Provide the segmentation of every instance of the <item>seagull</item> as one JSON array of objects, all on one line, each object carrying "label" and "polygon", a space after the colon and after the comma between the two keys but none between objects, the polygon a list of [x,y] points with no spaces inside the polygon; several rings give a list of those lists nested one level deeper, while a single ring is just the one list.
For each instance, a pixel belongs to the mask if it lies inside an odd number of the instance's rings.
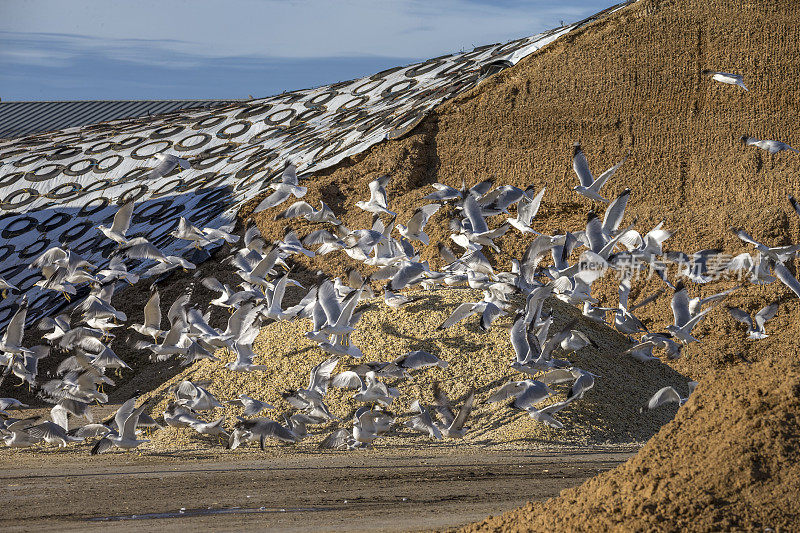
[{"label": "seagull", "polygon": [[778,308],[778,302],[773,302],[759,310],[754,317],[751,318],[750,314],[739,308],[729,308],[728,310],[732,317],[748,326],[748,338],[755,340],[766,338],[768,336],[765,330],[765,323],[776,315]]},{"label": "seagull", "polygon": [[212,410],[216,408],[222,408],[223,406],[211,393],[202,386],[195,384],[188,380],[184,380],[175,387],[174,392],[177,404],[188,408],[194,411]]},{"label": "seagull", "polygon": [[270,184],[270,187],[275,191],[258,205],[253,212],[253,214],[257,213],[276,206],[284,202],[292,195],[298,198],[304,197],[308,189],[299,185],[298,179],[296,173],[297,168],[294,164],[287,162],[281,177],[281,182]]},{"label": "seagull", "polygon": [[522,380],[508,383],[493,393],[487,398],[486,403],[495,403],[514,397],[513,407],[526,411],[532,409],[534,405],[546,399],[554,393],[548,386],[541,382],[536,380]]},{"label": "seagull", "polygon": [[379,436],[389,431],[390,427],[394,423],[394,419],[382,411],[374,409],[369,410],[362,406],[356,413],[354,418],[353,435],[354,440],[364,446],[368,446]]},{"label": "seagull", "polygon": [[27,298],[23,295],[23,300],[7,325],[4,333],[0,341],[0,352],[7,354],[13,354],[32,353],[31,350],[22,346],[22,342],[24,334],[26,317],[27,316],[28,304]]},{"label": "seagull", "polygon": [[[678,403],[681,407],[688,399],[688,395],[686,398],[682,398],[673,387],[668,386],[657,391],[645,406],[640,409],[640,413],[657,408],[658,407],[667,403]],[[688,382],[689,392],[689,396],[693,393],[698,383],[695,381]]]},{"label": "seagull", "polygon": [[247,420],[241,419],[234,425],[234,431],[231,435],[228,447],[230,449],[236,449],[243,434],[246,435],[248,440],[259,440],[260,448],[264,450],[265,438],[274,438],[285,443],[293,444],[299,441],[299,437],[278,422],[264,418],[258,418]]},{"label": "seagull", "polygon": [[311,416],[327,419],[334,419],[325,403],[324,405],[323,399],[327,391],[331,378],[332,373],[338,363],[338,357],[333,356],[317,365],[310,371],[309,384],[307,388],[284,392],[283,396],[287,401],[292,406],[303,411]]},{"label": "seagull", "polygon": [[171,400],[167,405],[162,415],[165,423],[169,426],[174,427],[187,427],[193,422],[198,420],[189,408],[178,404]]},{"label": "seagull", "polygon": [[580,185],[574,187],[573,190],[590,199],[607,203],[610,201],[600,196],[599,191],[604,185],[614,174],[625,161],[627,156],[621,161],[607,170],[595,179],[588,167],[588,162],[579,142],[575,142],[573,148],[573,168],[580,181]]},{"label": "seagull", "polygon": [[759,252],[753,258],[749,253],[745,252],[732,258],[726,266],[725,273],[735,274],[740,280],[743,274],[749,274],[749,281],[754,284],[768,284],[774,282],[777,278],[769,273],[769,259]]},{"label": "seagull", "polygon": [[191,168],[190,162],[186,159],[170,154],[159,153],[152,156],[152,158],[157,160],[158,162],[157,166],[150,171],[148,175],[148,179],[153,180],[158,179],[173,171],[176,167],[180,166],[181,169],[187,169]]},{"label": "seagull", "polygon": [[197,419],[189,423],[189,426],[200,434],[209,435],[221,435],[227,438],[228,434],[222,426],[225,420],[225,415],[213,421],[207,422]]},{"label": "seagull", "polygon": [[14,421],[2,428],[2,438],[6,447],[21,448],[29,447],[37,443],[42,439],[30,435],[27,431],[36,421],[37,417],[33,417]]},{"label": "seagull", "polygon": [[555,429],[563,429],[564,426],[562,422],[554,418],[552,415],[562,410],[571,404],[578,396],[572,396],[566,400],[552,404],[540,409],[532,409],[528,410],[529,416],[538,422],[539,422]]},{"label": "seagull", "polygon": [[258,307],[254,308],[243,317],[241,326],[238,332],[232,330],[230,334],[226,329],[226,336],[233,336],[233,350],[236,355],[236,359],[224,365],[230,370],[239,372],[266,371],[269,367],[265,365],[259,365],[252,363],[255,356],[252,346],[260,331],[259,325],[255,319],[260,310]]},{"label": "seagull", "polygon": [[437,191],[422,197],[426,200],[433,200],[439,202],[444,202],[450,200],[457,200],[462,198],[462,192],[459,190],[444,184],[438,183],[434,183],[430,185]]},{"label": "seagull", "polygon": [[135,408],[136,396],[126,401],[117,411],[114,419],[116,424],[116,430],[112,430],[104,437],[95,444],[91,451],[91,455],[96,455],[104,452],[115,446],[124,449],[133,449],[149,440],[141,440],[136,438],[136,428],[139,418],[143,411],[147,406],[147,402],[143,403],[139,408]]},{"label": "seagull", "polygon": [[67,433],[66,429],[50,421],[47,421],[30,427],[26,430],[29,435],[37,439],[41,439],[50,444],[56,444],[60,447],[65,447],[68,442],[75,442],[82,441],[82,438],[72,436]]},{"label": "seagull", "polygon": [[126,234],[130,226],[135,203],[133,200],[131,200],[122,205],[114,216],[111,228],[101,225],[96,228],[108,238],[119,244],[127,244],[128,240]]},{"label": "seagull", "polygon": [[539,234],[531,228],[530,225],[537,214],[539,210],[543,196],[547,188],[543,188],[536,196],[531,196],[533,192],[533,188],[529,187],[523,194],[517,207],[517,215],[513,218],[507,218],[507,222],[523,234],[528,233]]},{"label": "seagull", "polygon": [[748,90],[743,81],[742,75],[723,72],[717,72],[709,70],[703,70],[702,74],[709,76],[713,80],[726,84],[737,85],[747,91]]},{"label": "seagull", "polygon": [[440,204],[430,204],[417,208],[408,222],[406,226],[399,224],[394,225],[402,236],[413,242],[417,240],[421,242],[425,245],[429,245],[429,236],[423,230],[430,217],[438,211],[441,206]]},{"label": "seagull", "polygon": [[115,256],[111,258],[107,267],[97,272],[98,278],[101,284],[106,284],[113,281],[122,280],[132,285],[139,281],[139,276],[137,274],[129,273],[123,258],[119,256]]},{"label": "seagull", "polygon": [[442,434],[440,430],[435,424],[431,415],[427,408],[417,400],[413,401],[410,407],[413,412],[417,412],[420,414],[413,416],[406,421],[404,425],[414,430],[427,435],[437,440],[442,440]]},{"label": "seagull", "polygon": [[50,353],[50,347],[43,345],[33,346],[28,352],[20,354],[11,354],[9,363],[8,364],[13,374],[22,380],[22,385],[26,382],[32,386],[36,384],[36,378],[38,374],[38,360],[48,357]]},{"label": "seagull", "polygon": [[343,371],[331,380],[331,386],[341,388],[357,389],[353,397],[356,401],[360,401],[368,403],[373,402],[377,402],[388,407],[400,394],[398,390],[394,388],[388,387],[383,383],[377,380],[375,371],[367,371],[364,382],[356,372],[350,371]]},{"label": "seagull", "polygon": [[239,236],[230,233],[235,225],[231,224],[218,228],[208,228],[200,229],[189,223],[185,217],[180,217],[177,229],[171,232],[170,235],[178,239],[189,241],[192,243],[187,248],[193,247],[197,249],[201,249],[222,240],[230,244],[238,242]]},{"label": "seagull", "polygon": [[702,307],[708,304],[723,300],[727,296],[742,287],[734,287],[734,288],[723,291],[719,293],[708,296],[704,298],[697,297],[693,298],[689,301],[689,306],[690,314],[693,316],[697,315],[702,309]]},{"label": "seagull", "polygon": [[196,268],[196,265],[182,257],[171,255],[166,255],[155,246],[142,237],[138,237],[128,241],[128,243],[121,249],[121,253],[127,257],[133,259],[152,260],[157,262],[158,264],[152,267],[143,274],[143,277],[157,276],[165,273],[180,267],[186,271]]},{"label": "seagull", "polygon": [[567,396],[567,399],[582,399],[585,393],[594,387],[594,378],[598,376],[582,369],[574,368],[570,371],[576,379]]},{"label": "seagull", "polygon": [[800,151],[783,142],[772,140],[763,140],[745,135],[740,138],[742,142],[749,146],[755,146],[767,151],[771,154],[774,154],[783,151],[799,152]]},{"label": "seagull", "polygon": [[275,409],[275,407],[268,403],[260,401],[243,394],[241,394],[238,399],[228,401],[227,403],[231,405],[238,405],[244,407],[244,416],[254,416],[266,409]]},{"label": "seagull", "polygon": [[284,218],[288,219],[291,218],[302,217],[311,222],[326,222],[335,225],[340,225],[341,221],[336,217],[332,209],[320,200],[320,209],[316,210],[308,203],[302,200],[294,203],[287,209],[275,216],[275,220]]},{"label": "seagull", "polygon": [[133,324],[128,327],[143,335],[152,337],[154,342],[157,342],[159,337],[165,332],[160,329],[162,318],[160,306],[160,296],[157,289],[155,289],[144,308],[144,315],[143,324]]},{"label": "seagull", "polygon": [[435,366],[442,368],[447,368],[448,364],[447,362],[428,352],[423,350],[416,350],[400,356],[393,361],[393,363],[400,368],[407,370],[413,370]]},{"label": "seagull", "polygon": [[672,298],[671,306],[674,318],[674,323],[666,327],[667,331],[684,344],[688,344],[698,340],[691,335],[691,331],[694,327],[714,306],[708,308],[693,316],[690,314],[688,293],[682,282],[678,284]]},{"label": "seagull", "polygon": [[396,309],[398,309],[421,299],[420,296],[411,297],[398,293],[393,292],[387,287],[384,291],[384,301],[387,306]]},{"label": "seagull", "polygon": [[755,247],[758,252],[778,263],[782,263],[795,256],[800,249],[800,245],[794,245],[774,247],[769,247],[756,240],[744,230],[739,228],[731,228],[731,230],[742,241]]},{"label": "seagull", "polygon": [[463,438],[466,433],[467,429],[464,425],[470,414],[473,408],[475,393],[474,388],[471,388],[465,399],[463,404],[457,415],[454,414],[453,408],[446,393],[441,388],[438,382],[435,381],[433,391],[436,402],[433,407],[434,411],[441,417],[442,422],[435,421],[434,423],[444,437],[451,438]]},{"label": "seagull", "polygon": [[396,213],[388,209],[388,202],[386,192],[386,186],[391,178],[391,175],[384,175],[374,180],[369,183],[370,197],[369,201],[359,201],[354,205],[366,211],[377,214],[386,214],[390,216],[396,216]]},{"label": "seagull", "polygon": [[0,412],[4,412],[8,410],[15,409],[20,409],[27,408],[28,405],[16,399],[12,398],[0,398]]}]

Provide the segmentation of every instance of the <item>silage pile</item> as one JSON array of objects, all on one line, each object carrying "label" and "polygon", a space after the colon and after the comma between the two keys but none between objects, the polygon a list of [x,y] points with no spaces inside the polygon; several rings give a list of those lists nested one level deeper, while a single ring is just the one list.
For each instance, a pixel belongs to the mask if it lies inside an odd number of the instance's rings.
[{"label": "silage pile", "polygon": [[[388,308],[381,299],[373,300],[352,335],[352,342],[364,352],[363,360],[342,357],[337,372],[367,361],[389,361],[412,350],[426,350],[449,362],[447,368],[431,368],[414,371],[408,380],[386,382],[400,389],[401,395],[389,408],[401,424],[411,415],[410,404],[416,399],[431,404],[433,383],[438,381],[458,408],[472,386],[476,389],[475,410],[466,425],[470,428],[465,442],[495,447],[520,446],[585,445],[640,442],[650,437],[674,412],[674,408],[641,415],[637,412],[654,391],[669,383],[685,392],[687,380],[665,365],[655,361],[642,364],[621,353],[630,345],[625,338],[611,329],[583,318],[576,309],[552,298],[546,304],[553,309],[553,331],[575,318],[580,320],[575,328],[587,334],[598,346],[590,346],[566,357],[575,365],[598,375],[594,389],[556,416],[564,425],[564,429],[552,429],[509,407],[510,401],[492,404],[484,403],[491,391],[510,381],[524,379],[524,375],[511,370],[508,365],[514,354],[509,338],[510,317],[499,318],[488,332],[481,330],[476,316],[446,330],[436,329],[461,302],[481,300],[481,291],[458,289],[442,289],[408,293],[420,299],[399,310]],[[308,319],[272,323],[263,328],[253,348],[258,355],[254,363],[267,365],[269,370],[236,374],[223,366],[232,356],[223,350],[216,352],[221,361],[200,361],[153,392],[155,415],[161,413],[172,396],[168,393],[171,386],[185,378],[195,382],[209,381],[208,389],[221,400],[232,400],[242,393],[270,403],[278,409],[261,414],[281,421],[281,413],[292,414],[281,392],[307,386],[310,369],[330,356],[303,335],[312,328]],[[198,436],[193,430],[168,428],[153,435],[153,447],[164,448],[210,445],[215,441]],[[341,427],[351,426],[352,412],[361,405],[352,399],[352,390],[330,388],[325,400],[335,416],[342,418]],[[400,425],[391,437],[377,441],[377,445],[437,446],[427,438],[410,432]],[[302,448],[314,446],[338,425],[334,423],[309,428],[316,434],[296,446]],[[229,406],[224,409],[230,428],[242,408]],[[559,393],[548,402],[565,399],[569,386],[553,386]],[[201,413],[202,418],[221,417],[224,410],[216,409],[213,414]]]},{"label": "silage pile", "polygon": [[637,531],[658,530],[669,531],[796,530],[800,515],[800,499],[797,492],[800,481],[800,366],[798,362],[798,345],[787,346],[781,358],[717,372],[709,382],[701,384],[673,421],[666,425],[634,458],[615,470],[602,474],[579,487],[566,490],[558,497],[545,503],[532,503],[523,508],[469,527],[465,531]]}]

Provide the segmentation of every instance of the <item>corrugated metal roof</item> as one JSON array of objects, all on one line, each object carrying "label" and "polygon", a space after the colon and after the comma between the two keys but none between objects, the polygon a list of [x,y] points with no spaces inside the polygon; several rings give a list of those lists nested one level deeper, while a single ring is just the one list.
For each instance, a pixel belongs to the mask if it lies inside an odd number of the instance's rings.
[{"label": "corrugated metal roof", "polygon": [[102,100],[98,101],[22,101],[0,102],[0,138],[13,138],[37,133],[93,124],[111,120],[140,117],[170,112],[183,109],[221,106],[239,100]]}]

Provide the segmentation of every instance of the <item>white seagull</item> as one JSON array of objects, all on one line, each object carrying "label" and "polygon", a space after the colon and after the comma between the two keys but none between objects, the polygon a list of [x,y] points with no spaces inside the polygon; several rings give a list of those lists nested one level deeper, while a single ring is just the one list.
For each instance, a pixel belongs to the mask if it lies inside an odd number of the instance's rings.
[{"label": "white seagull", "polygon": [[588,167],[588,162],[579,142],[575,142],[573,149],[573,168],[580,181],[580,185],[574,187],[573,190],[590,199],[607,203],[610,202],[599,194],[600,190],[626,160],[627,156],[618,163],[607,170],[595,179]]},{"label": "white seagull", "polygon": [[733,85],[737,85],[747,91],[748,90],[743,81],[742,75],[730,73],[723,72],[719,72],[708,70],[704,70],[702,73],[708,76],[712,79],[721,83]]}]

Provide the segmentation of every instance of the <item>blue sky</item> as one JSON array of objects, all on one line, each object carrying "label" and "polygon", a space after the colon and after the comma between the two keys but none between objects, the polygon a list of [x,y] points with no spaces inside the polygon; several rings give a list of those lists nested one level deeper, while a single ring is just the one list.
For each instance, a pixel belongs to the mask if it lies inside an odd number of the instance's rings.
[{"label": "blue sky", "polygon": [[129,0],[0,0],[0,97],[3,101],[18,100],[120,99],[218,99],[258,97],[354,78],[392,67],[485,44],[508,41],[583,18],[612,4],[614,0],[427,0],[345,0],[331,1],[309,0]]}]

